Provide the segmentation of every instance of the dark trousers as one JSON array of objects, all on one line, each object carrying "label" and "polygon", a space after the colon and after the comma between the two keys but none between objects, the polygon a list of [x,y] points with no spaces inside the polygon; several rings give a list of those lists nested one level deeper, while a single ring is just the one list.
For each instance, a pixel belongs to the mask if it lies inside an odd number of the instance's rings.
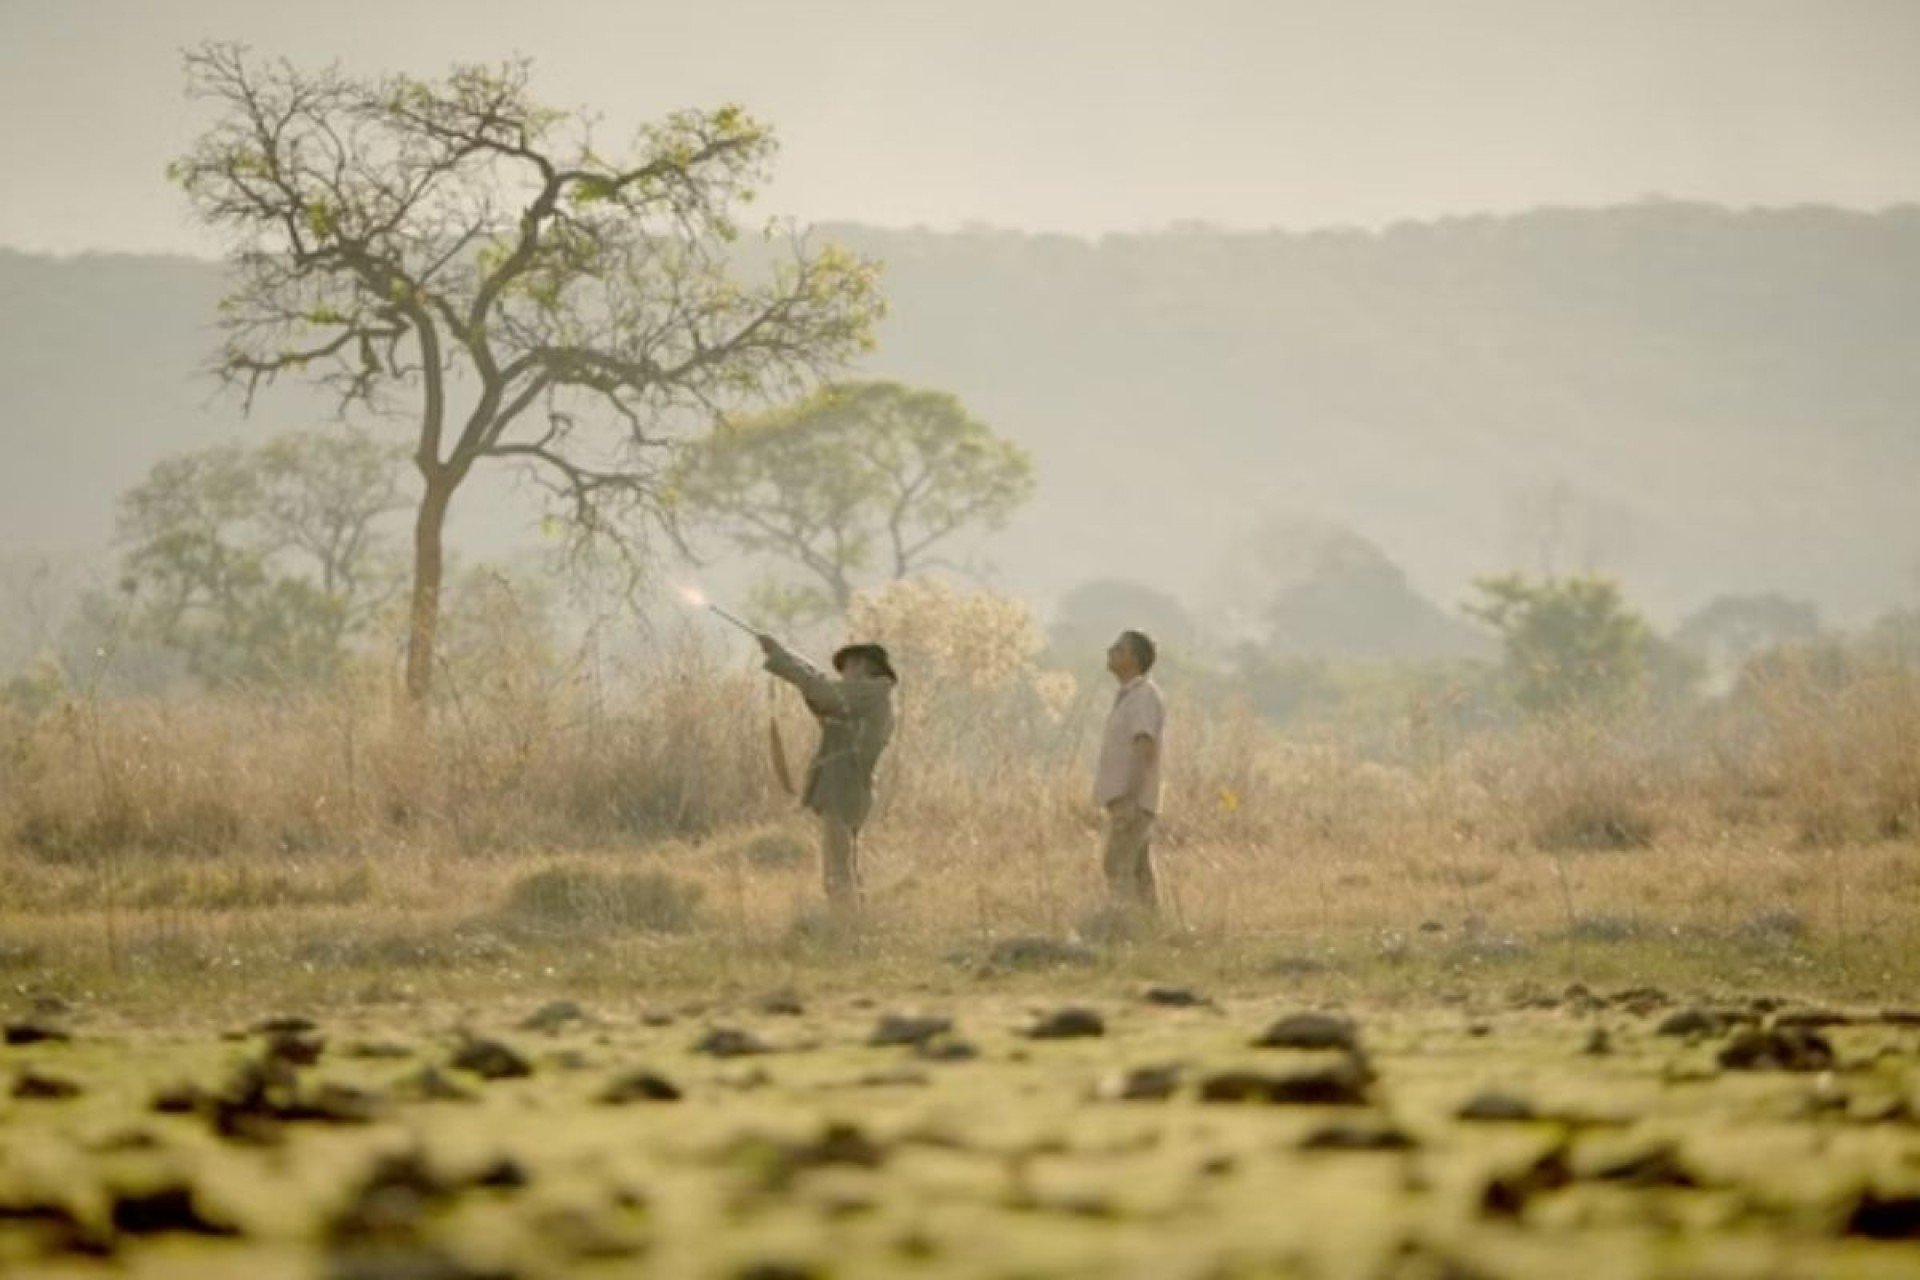
[{"label": "dark trousers", "polygon": [[861,899],[861,883],[858,864],[858,828],[832,815],[822,814],[821,819],[823,880],[827,900],[835,906],[857,906]]}]

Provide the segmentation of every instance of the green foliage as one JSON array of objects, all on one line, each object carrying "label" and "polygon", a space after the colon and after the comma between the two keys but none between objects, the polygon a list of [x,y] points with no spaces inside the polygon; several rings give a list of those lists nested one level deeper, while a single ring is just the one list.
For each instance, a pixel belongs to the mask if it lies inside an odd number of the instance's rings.
[{"label": "green foliage", "polygon": [[340,429],[289,434],[252,449],[226,445],[165,459],[121,498],[118,540],[122,547],[122,586],[131,599],[125,620],[128,638],[180,652],[193,675],[210,685],[240,682],[299,683],[325,679],[394,588],[398,575],[379,522],[403,506],[397,482],[401,452],[359,431]]},{"label": "green foliage", "polygon": [[1599,577],[1546,578],[1535,582],[1518,573],[1479,579],[1474,583],[1482,598],[1464,610],[1493,628],[1503,642],[1503,673],[1510,696],[1520,708],[1531,714],[1618,709],[1645,689],[1652,668],[1655,640],[1646,623],[1626,606],[1615,582]]},{"label": "green foliage", "polygon": [[955,396],[887,382],[829,385],[798,403],[767,414],[726,423],[682,452],[671,487],[681,511],[745,553],[770,557],[802,572],[808,580],[803,590],[771,588],[761,603],[780,607],[792,617],[845,611],[863,574],[876,573],[896,581],[939,563],[954,538],[968,531],[998,528],[1033,493],[1033,468],[1028,453],[968,414]]}]

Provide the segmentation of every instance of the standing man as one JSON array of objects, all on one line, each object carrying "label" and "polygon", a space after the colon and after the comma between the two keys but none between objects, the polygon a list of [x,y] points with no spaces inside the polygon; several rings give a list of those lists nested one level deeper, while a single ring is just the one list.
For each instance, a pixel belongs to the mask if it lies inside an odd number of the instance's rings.
[{"label": "standing man", "polygon": [[795,686],[822,728],[819,746],[809,766],[802,792],[802,803],[821,818],[824,886],[829,903],[836,908],[857,908],[861,893],[857,846],[859,830],[872,809],[874,769],[893,732],[894,718],[891,696],[897,680],[885,648],[874,643],[844,646],[832,656],[835,677],[828,677],[768,634],[756,637],[766,657],[765,670]]},{"label": "standing man", "polygon": [[1094,800],[1106,812],[1107,830],[1103,864],[1111,901],[1120,906],[1156,912],[1157,892],[1150,852],[1151,831],[1160,806],[1165,720],[1165,709],[1161,691],[1149,675],[1157,656],[1154,642],[1143,632],[1130,630],[1122,632],[1107,652],[1107,668],[1120,685],[1105,727],[1095,779]]}]

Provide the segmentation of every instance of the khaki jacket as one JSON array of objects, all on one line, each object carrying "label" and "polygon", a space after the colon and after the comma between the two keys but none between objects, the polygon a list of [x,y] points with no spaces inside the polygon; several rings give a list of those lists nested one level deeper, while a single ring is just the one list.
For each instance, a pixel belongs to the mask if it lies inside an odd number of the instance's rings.
[{"label": "khaki jacket", "polygon": [[874,769],[893,732],[892,681],[882,677],[842,678],[825,674],[781,645],[766,660],[765,669],[796,687],[822,728],[819,746],[807,772],[801,798],[806,808],[859,829],[872,809]]}]

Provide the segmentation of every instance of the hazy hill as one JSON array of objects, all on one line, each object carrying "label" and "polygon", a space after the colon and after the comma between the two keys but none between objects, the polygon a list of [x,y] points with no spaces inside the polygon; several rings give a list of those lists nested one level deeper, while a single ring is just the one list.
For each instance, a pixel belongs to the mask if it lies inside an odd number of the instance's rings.
[{"label": "hazy hill", "polygon": [[[870,372],[946,387],[1038,455],[1043,485],[1033,508],[988,550],[1002,580],[1045,601],[1086,578],[1137,577],[1197,605],[1258,588],[1230,548],[1276,510],[1342,523],[1381,546],[1427,594],[1451,606],[1471,574],[1509,567],[1608,568],[1668,616],[1724,589],[1777,589],[1815,599],[1842,620],[1914,593],[1920,530],[1920,209],[1869,215],[1815,208],[1751,213],[1657,202],[1624,208],[1406,224],[1381,233],[1235,234],[1199,229],[1086,241],[1059,236],[822,228],[885,261],[892,312]],[[193,374],[209,350],[218,266],[191,260],[102,256],[56,260],[0,251],[0,534],[7,546],[97,544],[108,533],[113,495],[163,454],[214,439],[323,417],[324,402],[295,392],[268,395],[251,425]],[[510,540],[518,518],[506,506],[474,503],[462,514],[470,536]]]}]

